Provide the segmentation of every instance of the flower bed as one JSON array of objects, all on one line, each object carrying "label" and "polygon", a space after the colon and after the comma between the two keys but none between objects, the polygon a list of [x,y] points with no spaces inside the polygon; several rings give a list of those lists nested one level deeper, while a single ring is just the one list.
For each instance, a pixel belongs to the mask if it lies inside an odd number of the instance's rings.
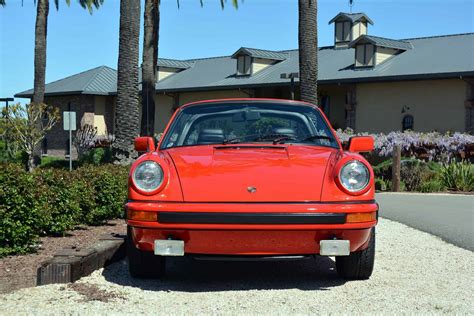
[{"label": "flower bed", "polygon": [[391,156],[394,145],[400,145],[402,149],[402,155],[408,157],[413,157],[424,160],[434,161],[447,162],[454,158],[467,159],[474,157],[474,136],[469,134],[459,133],[443,133],[434,132],[422,133],[409,131],[401,132],[392,132],[385,134],[354,133],[351,129],[342,130],[338,129],[336,132],[342,143],[347,143],[350,137],[361,135],[368,135],[373,137],[375,142],[375,152],[378,156],[385,157]]}]

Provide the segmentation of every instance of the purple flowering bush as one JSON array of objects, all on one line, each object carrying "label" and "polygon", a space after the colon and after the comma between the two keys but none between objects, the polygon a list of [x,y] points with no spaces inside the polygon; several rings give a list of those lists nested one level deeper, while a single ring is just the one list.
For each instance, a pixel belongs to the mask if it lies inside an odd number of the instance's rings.
[{"label": "purple flowering bush", "polygon": [[335,132],[339,138],[343,143],[348,142],[349,138],[353,136],[372,136],[374,140],[375,153],[381,157],[390,157],[395,145],[401,146],[403,156],[408,157],[415,157],[420,159],[432,161],[447,162],[454,158],[461,158],[463,159],[470,158],[474,149],[474,135],[456,132],[450,133],[429,132],[425,133],[409,131],[402,132],[398,131],[387,134],[377,133],[355,133],[350,129],[343,130],[339,129]]}]

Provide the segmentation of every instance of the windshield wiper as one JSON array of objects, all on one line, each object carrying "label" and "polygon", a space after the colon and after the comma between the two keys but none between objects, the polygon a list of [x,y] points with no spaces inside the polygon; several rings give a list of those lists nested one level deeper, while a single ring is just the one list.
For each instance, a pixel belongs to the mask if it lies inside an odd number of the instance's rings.
[{"label": "windshield wiper", "polygon": [[241,137],[236,137],[232,138],[226,139],[221,143],[224,144],[233,144],[240,143],[241,141]]},{"label": "windshield wiper", "polygon": [[303,139],[303,141],[309,141],[323,139],[333,141],[333,138],[328,136],[322,135],[313,135],[309,136]]},{"label": "windshield wiper", "polygon": [[272,141],[274,145],[281,143],[286,140],[297,140],[297,138],[293,136],[282,134],[264,134],[266,135],[262,135],[254,139],[253,141]]}]

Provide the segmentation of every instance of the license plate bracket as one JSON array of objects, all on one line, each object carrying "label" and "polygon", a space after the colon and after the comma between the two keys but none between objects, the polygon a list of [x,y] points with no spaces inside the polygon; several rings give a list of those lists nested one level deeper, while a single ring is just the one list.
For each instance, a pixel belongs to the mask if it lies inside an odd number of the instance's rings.
[{"label": "license plate bracket", "polygon": [[184,256],[184,241],[182,240],[155,240],[154,243],[154,253],[155,255],[166,256]]}]

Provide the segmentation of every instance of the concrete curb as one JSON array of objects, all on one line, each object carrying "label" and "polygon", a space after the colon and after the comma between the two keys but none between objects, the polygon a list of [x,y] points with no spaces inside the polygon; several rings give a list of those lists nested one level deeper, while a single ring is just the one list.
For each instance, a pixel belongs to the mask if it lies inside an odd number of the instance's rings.
[{"label": "concrete curb", "polygon": [[37,271],[37,286],[42,285],[58,283],[68,283],[76,281],[82,277],[90,274],[96,270],[104,267],[125,257],[126,253],[125,246],[125,236],[117,234],[104,234],[93,247],[81,249],[79,248],[66,248],[59,251],[50,259],[41,264]]},{"label": "concrete curb", "polygon": [[380,191],[375,193],[378,195],[396,195],[415,196],[417,195],[426,196],[473,196],[474,192],[433,192],[429,193],[415,192],[384,192]]}]

